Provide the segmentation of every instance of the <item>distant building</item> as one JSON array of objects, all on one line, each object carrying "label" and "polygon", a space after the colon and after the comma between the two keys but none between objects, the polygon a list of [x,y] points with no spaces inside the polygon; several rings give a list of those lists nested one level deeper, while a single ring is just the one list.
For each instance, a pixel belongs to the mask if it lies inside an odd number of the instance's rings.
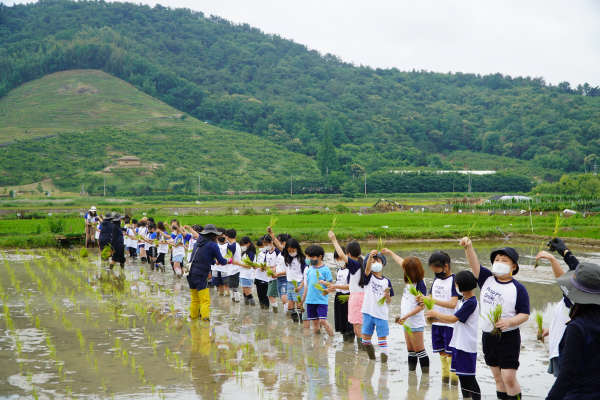
[{"label": "distant building", "polygon": [[389,171],[397,174],[400,173],[400,174],[407,173],[411,173],[418,172],[416,173],[427,172],[434,172],[438,174],[449,173],[469,174],[478,175],[483,175],[494,174],[497,172],[492,170],[488,171],[460,170],[449,170],[427,171],[423,171],[405,170],[401,171],[396,170],[392,171]]},{"label": "distant building", "polygon": [[531,197],[520,195],[510,195],[504,194],[506,195],[497,195],[492,197],[487,201],[512,201],[513,199],[519,201],[531,201],[532,199]]},{"label": "distant building", "polygon": [[141,165],[141,159],[133,156],[125,156],[118,159],[117,162],[119,166],[124,166],[137,165],[137,166]]}]

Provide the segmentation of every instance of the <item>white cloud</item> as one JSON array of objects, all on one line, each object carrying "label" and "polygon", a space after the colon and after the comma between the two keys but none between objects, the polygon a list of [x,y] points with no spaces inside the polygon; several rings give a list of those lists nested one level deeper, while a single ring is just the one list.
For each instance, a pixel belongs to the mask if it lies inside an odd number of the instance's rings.
[{"label": "white cloud", "polygon": [[[587,82],[594,86],[600,85],[600,23],[600,2],[593,0],[566,1],[562,0],[424,0],[418,1],[396,0],[392,1],[324,0],[285,1],[279,0],[220,0],[216,1],[160,0],[162,6],[184,7],[203,12],[207,15],[213,14],[237,23],[247,23],[269,33],[274,33],[325,53],[337,54],[344,60],[374,67],[387,68],[396,67],[402,70],[423,69],[441,72],[505,73],[514,76],[542,76],[551,84],[568,81],[574,86]],[[141,1],[154,6],[157,1]]]}]

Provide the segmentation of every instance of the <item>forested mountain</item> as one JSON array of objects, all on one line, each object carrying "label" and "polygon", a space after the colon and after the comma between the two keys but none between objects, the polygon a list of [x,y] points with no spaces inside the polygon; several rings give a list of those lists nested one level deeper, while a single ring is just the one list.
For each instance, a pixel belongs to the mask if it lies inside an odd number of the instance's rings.
[{"label": "forested mountain", "polygon": [[600,89],[586,84],[573,88],[567,81],[555,86],[547,85],[542,78],[512,77],[500,74],[486,75],[379,69],[349,64],[330,54],[323,55],[302,45],[275,35],[268,35],[246,24],[236,25],[221,18],[185,9],[174,9],[115,2],[50,0],[31,4],[0,7],[0,97],[18,85],[56,71],[89,68],[101,69],[131,83],[147,93],[192,116],[219,126],[254,134],[308,156],[316,156],[326,127],[335,147],[341,169],[348,174],[359,167],[372,171],[411,167],[510,169],[555,181],[562,173],[587,170],[600,150]]}]

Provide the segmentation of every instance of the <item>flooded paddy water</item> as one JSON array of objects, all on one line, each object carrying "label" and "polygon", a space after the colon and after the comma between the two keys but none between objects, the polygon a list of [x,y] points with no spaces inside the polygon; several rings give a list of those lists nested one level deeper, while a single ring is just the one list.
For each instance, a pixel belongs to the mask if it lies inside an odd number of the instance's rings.
[{"label": "flooded paddy water", "polygon": [[[426,326],[426,347],[431,360],[430,376],[408,372],[406,347],[401,326],[391,322],[389,338],[390,355],[388,365],[369,361],[365,352],[357,352],[355,344],[343,343],[341,336],[315,335],[283,314],[235,303],[211,290],[212,312],[210,325],[185,322],[190,301],[187,282],[169,273],[150,271],[149,265],[127,259],[125,270],[108,271],[93,251],[88,258],[79,258],[79,251],[50,249],[39,251],[4,251],[0,267],[0,292],[3,308],[0,320],[0,398],[110,398],[301,399],[460,399],[460,390],[441,383],[439,358],[431,352],[430,326]],[[522,345],[518,376],[525,398],[545,398],[555,379],[546,372],[548,364],[548,346],[538,341],[530,321],[521,327]],[[535,270],[530,257],[540,246],[516,246],[521,257],[518,279],[528,288],[532,308],[543,312],[546,328],[550,323],[554,307],[562,297],[548,264],[544,263]],[[382,273],[391,280],[397,294],[391,303],[390,322],[399,312],[403,285],[401,268],[391,260]],[[480,344],[478,356],[477,375],[484,398],[495,399],[495,385],[490,370],[484,364]],[[468,266],[462,249],[444,249],[444,243],[438,243],[452,258],[454,273]],[[402,256],[419,255],[425,266],[431,250],[419,249],[413,244],[397,252]],[[490,245],[478,244],[478,253],[484,266],[489,264]],[[600,254],[589,251],[575,254],[581,260],[598,260]],[[426,277],[428,288],[433,280],[433,273],[426,266]],[[333,324],[333,296],[330,296],[329,320]],[[402,248],[391,243],[387,246],[394,250]],[[328,262],[334,274],[337,267]]]}]

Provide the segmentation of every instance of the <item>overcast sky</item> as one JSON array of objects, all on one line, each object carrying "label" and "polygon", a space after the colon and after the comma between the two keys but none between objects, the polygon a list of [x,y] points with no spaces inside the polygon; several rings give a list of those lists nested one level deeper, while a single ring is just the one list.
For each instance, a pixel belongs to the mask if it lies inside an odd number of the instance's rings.
[{"label": "overcast sky", "polygon": [[187,8],[204,12],[206,16],[213,14],[237,23],[247,23],[268,33],[275,33],[324,53],[332,53],[349,62],[383,68],[396,67],[401,70],[422,69],[441,72],[471,72],[484,74],[499,72],[513,76],[543,76],[548,83],[556,84],[567,80],[574,86],[587,82],[594,86],[600,86],[600,0],[369,0],[299,0],[165,0],[153,1],[141,0],[145,4]]}]

